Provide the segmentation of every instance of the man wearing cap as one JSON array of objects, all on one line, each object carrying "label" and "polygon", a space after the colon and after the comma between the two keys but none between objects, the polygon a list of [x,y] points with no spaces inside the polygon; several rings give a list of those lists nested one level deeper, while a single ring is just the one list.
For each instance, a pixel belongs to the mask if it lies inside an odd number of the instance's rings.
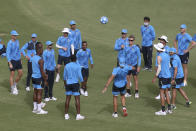
[{"label": "man wearing cap", "polygon": [[[10,33],[11,35],[11,39],[7,44],[6,54],[8,62],[8,64],[10,71],[10,79],[11,93],[15,95],[18,95],[18,92],[17,85],[21,78],[23,73],[22,70],[21,56],[20,49],[19,40],[17,40],[17,36],[20,35],[14,30],[13,29]],[[18,74],[16,78],[14,79],[15,74],[15,70],[19,71],[18,72]]]},{"label": "man wearing cap", "polygon": [[71,20],[70,23],[70,34],[69,35],[71,39],[72,37],[74,48],[74,54],[76,54],[78,50],[82,48],[82,41],[81,34],[80,30],[76,28],[76,22],[73,20]]},{"label": "man wearing cap", "polygon": [[172,94],[173,92],[172,99],[172,105],[171,105],[173,109],[176,109],[175,100],[176,102],[176,90],[178,90],[183,97],[184,97],[186,101],[186,105],[188,106],[192,103],[187,96],[185,92],[181,87],[185,85],[183,83],[184,79],[184,75],[182,66],[181,61],[178,55],[176,55],[176,49],[174,48],[170,48],[169,52],[171,57],[171,69],[172,79],[171,83],[173,88],[172,89]]},{"label": "man wearing cap", "polygon": [[62,64],[64,63],[64,65],[68,64],[70,61],[70,55],[71,45],[73,41],[69,36],[68,38],[68,34],[70,34],[69,28],[65,28],[62,30],[63,36],[60,36],[57,41],[56,44],[56,46],[59,50],[59,52],[57,66],[57,71],[56,82],[59,82],[60,78],[60,69]]},{"label": "man wearing cap", "polygon": [[155,32],[153,26],[149,24],[150,22],[150,18],[148,17],[144,17],[144,25],[142,25],[140,29],[142,38],[142,50],[144,62],[144,70],[147,70],[152,71],[152,55],[153,49],[152,44],[153,46],[153,42],[155,39]]},{"label": "man wearing cap", "polygon": [[125,57],[125,50],[124,50],[128,45],[129,44],[127,36],[127,31],[128,33],[127,29],[122,29],[121,33],[122,35],[122,37],[121,37],[116,40],[114,50],[118,51],[117,64],[118,65],[119,64],[118,60],[123,57]]},{"label": "man wearing cap", "polygon": [[[31,40],[24,45],[21,49],[21,51],[23,55],[27,60],[27,70],[28,68],[26,83],[26,91],[30,91],[30,83],[32,72],[32,65],[31,58],[36,54],[35,47],[35,46],[37,42],[37,36],[34,32],[31,36]],[[27,52],[24,51],[26,50]]]},{"label": "man wearing cap", "polygon": [[115,118],[117,118],[118,117],[117,108],[118,107],[117,104],[118,99],[117,98],[120,93],[121,97],[121,101],[123,108],[122,107],[123,113],[123,115],[126,116],[128,115],[126,107],[125,93],[126,93],[127,75],[128,71],[135,69],[135,67],[129,66],[125,64],[125,58],[121,57],[120,59],[119,57],[119,67],[118,65],[115,69],[114,67],[112,74],[108,80],[102,91],[102,93],[105,93],[106,92],[108,87],[113,80],[114,80],[112,91],[113,97],[113,107],[114,113],[111,115]]},{"label": "man wearing cap", "polygon": [[46,41],[47,49],[44,50],[43,55],[44,65],[44,69],[46,73],[48,76],[48,81],[47,79],[48,85],[45,85],[45,89],[44,87],[45,93],[44,100],[47,102],[51,100],[54,101],[55,101],[58,99],[54,97],[53,94],[53,89],[55,74],[56,63],[55,60],[55,52],[53,48],[52,49],[53,42],[49,41]]},{"label": "man wearing cap", "polygon": [[4,44],[2,43],[2,39],[0,37],[0,56],[2,57],[6,57],[6,48]]},{"label": "man wearing cap", "polygon": [[157,56],[157,58],[158,66],[156,74],[153,79],[152,82],[154,83],[156,81],[157,77],[159,78],[161,86],[160,84],[160,88],[161,104],[161,110],[157,112],[155,112],[155,115],[166,115],[165,104],[165,97],[166,95],[167,105],[168,103],[168,108],[167,113],[171,114],[172,113],[171,108],[170,100],[168,91],[168,87],[169,89],[171,85],[171,80],[170,63],[170,58],[169,54],[166,53],[164,47],[165,46],[161,43],[157,43],[159,44],[155,44],[154,46],[157,51],[161,53]]},{"label": "man wearing cap", "polygon": [[[184,74],[184,83],[186,87],[187,83],[188,71],[188,66],[187,66],[189,58],[189,51],[195,46],[195,42],[193,41],[191,36],[187,33],[186,32],[186,28],[187,28],[185,24],[182,24],[180,27],[180,33],[176,35],[176,39],[174,41],[174,47],[175,47],[180,58],[182,63]],[[189,47],[190,42],[191,44]]]}]

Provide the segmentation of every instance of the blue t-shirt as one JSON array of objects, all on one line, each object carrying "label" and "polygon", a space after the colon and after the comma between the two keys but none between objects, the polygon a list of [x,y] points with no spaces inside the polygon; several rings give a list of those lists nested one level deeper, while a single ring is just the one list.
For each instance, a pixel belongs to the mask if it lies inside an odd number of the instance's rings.
[{"label": "blue t-shirt", "polygon": [[17,61],[21,59],[21,54],[20,49],[19,40],[15,40],[15,41],[10,40],[7,45],[6,53],[7,55],[7,59],[9,63],[12,59],[13,60]]},{"label": "blue t-shirt", "polygon": [[146,26],[142,25],[140,29],[141,34],[142,38],[142,46],[147,47],[152,46],[153,42],[155,39],[155,31],[153,27],[154,26],[148,25],[150,26]]},{"label": "blue t-shirt", "polygon": [[124,68],[118,67],[114,68],[112,74],[113,75],[115,76],[114,80],[114,84],[117,88],[121,88],[125,86],[127,82],[127,75],[129,70],[132,70],[132,67],[130,66],[125,66]]},{"label": "blue t-shirt", "polygon": [[192,37],[187,33],[183,34],[179,33],[178,35],[177,33],[176,39],[178,42],[178,54],[180,55],[184,55],[184,50],[188,49],[189,45],[192,40]]},{"label": "blue t-shirt", "polygon": [[69,35],[72,40],[73,40],[74,48],[75,49],[80,49],[82,46],[82,41],[81,34],[79,29],[74,30],[70,29],[70,33],[71,32]]},{"label": "blue t-shirt", "polygon": [[[128,38],[122,39],[122,37],[116,40],[114,50],[118,51],[118,58],[125,57],[125,49],[128,45],[129,43]],[[121,45],[122,45],[126,46],[122,49],[121,50]]]},{"label": "blue t-shirt", "polygon": [[171,56],[171,73],[173,78],[174,72],[174,68],[178,67],[177,68],[177,73],[176,78],[178,79],[179,78],[183,78],[184,77],[183,68],[181,62],[181,61],[178,55],[174,54],[175,55]]},{"label": "blue t-shirt", "polygon": [[[38,41],[34,42],[32,40],[28,42],[21,48],[21,51],[24,57],[25,56],[27,55],[30,59],[29,61],[31,62],[31,61],[32,55],[31,57],[32,53],[34,55],[36,54],[35,47],[35,46],[37,42]],[[25,50],[27,50],[27,53],[25,53]]]},{"label": "blue t-shirt", "polygon": [[135,45],[131,46],[126,47],[125,52],[125,57],[127,66],[128,65],[135,66],[136,65],[140,66],[141,64],[141,56],[139,47]]},{"label": "blue t-shirt", "polygon": [[69,37],[60,36],[57,41],[56,44],[63,47],[67,48],[67,49],[65,52],[63,49],[59,49],[59,55],[62,56],[66,57],[70,57],[70,51],[71,45],[73,42],[71,38]]},{"label": "blue t-shirt", "polygon": [[64,69],[64,79],[66,82],[66,84],[75,84],[79,82],[80,79],[80,82],[83,82],[83,78],[81,72],[81,68],[79,64],[75,62],[71,62],[67,64]]},{"label": "blue t-shirt", "polygon": [[41,59],[41,57],[37,55],[34,55],[32,58],[32,77],[35,78],[41,78],[41,74],[39,62]]},{"label": "blue t-shirt", "polygon": [[158,55],[161,57],[161,71],[159,75],[159,77],[164,78],[171,78],[171,74],[170,69],[171,65],[170,64],[170,57],[166,52],[162,52]]},{"label": "blue t-shirt", "polygon": [[55,54],[54,49],[49,50],[47,49],[45,50],[44,50],[43,54],[44,66],[44,70],[54,71],[56,66],[55,58]]},{"label": "blue t-shirt", "polygon": [[[158,52],[157,51],[156,56],[155,67],[159,66],[158,65],[157,58],[160,53]],[[170,54],[169,53],[169,51],[170,47],[166,45],[164,48],[166,53]]]},{"label": "blue t-shirt", "polygon": [[196,34],[194,35],[192,40],[196,42]]},{"label": "blue t-shirt", "polygon": [[93,60],[92,56],[91,51],[88,47],[85,52],[83,49],[81,49],[79,50],[76,55],[77,59],[77,61],[80,65],[82,68],[88,68],[88,63],[90,58],[91,65],[92,63],[93,65]]}]

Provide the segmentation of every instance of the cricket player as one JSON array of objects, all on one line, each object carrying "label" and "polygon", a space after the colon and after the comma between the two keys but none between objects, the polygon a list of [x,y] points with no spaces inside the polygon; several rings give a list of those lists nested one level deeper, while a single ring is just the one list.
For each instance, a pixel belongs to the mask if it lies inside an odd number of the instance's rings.
[{"label": "cricket player", "polygon": [[87,83],[89,75],[89,65],[88,67],[89,59],[91,64],[91,69],[93,69],[94,63],[93,65],[93,60],[92,56],[91,51],[88,47],[87,49],[87,41],[83,41],[82,44],[82,49],[79,50],[76,55],[77,59],[77,61],[80,65],[82,69],[81,71],[82,71],[83,80],[85,80],[82,83],[82,85],[80,89],[81,94],[85,96],[88,96],[87,85]]},{"label": "cricket player", "polygon": [[[11,35],[11,39],[7,44],[6,54],[8,62],[8,64],[10,71],[10,82],[11,90],[11,94],[16,95],[18,95],[18,92],[17,85],[21,78],[23,73],[22,70],[22,66],[21,57],[19,41],[17,38],[17,37],[19,34],[14,30],[13,29],[10,33]],[[15,72],[17,69],[18,74],[16,78],[14,80]]]},{"label": "cricket player", "polygon": [[0,40],[0,56],[2,57],[6,57],[6,48],[2,41],[1,37]]},{"label": "cricket player", "polygon": [[[26,87],[26,91],[30,91],[30,83],[32,72],[32,65],[31,58],[36,54],[35,47],[35,46],[37,42],[37,34],[33,33],[31,36],[31,40],[24,45],[21,49],[21,51],[24,57],[26,58],[27,62],[27,67],[28,71],[27,72]],[[26,50],[27,52],[24,51]]]}]

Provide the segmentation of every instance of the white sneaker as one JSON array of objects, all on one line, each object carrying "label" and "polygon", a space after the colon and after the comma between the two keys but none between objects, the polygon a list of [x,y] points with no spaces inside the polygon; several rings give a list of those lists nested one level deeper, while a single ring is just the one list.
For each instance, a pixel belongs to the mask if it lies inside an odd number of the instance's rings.
[{"label": "white sneaker", "polygon": [[155,115],[166,115],[166,114],[165,110],[164,112],[161,110],[157,112],[155,112]]},{"label": "white sneaker", "polygon": [[186,80],[184,80],[184,86],[187,86],[188,85]]},{"label": "white sneaker", "polygon": [[118,116],[118,114],[117,113],[113,113],[112,116],[112,117],[117,118]]},{"label": "white sneaker", "polygon": [[85,95],[85,93],[83,89],[81,87],[80,90],[81,95]]},{"label": "white sneaker", "polygon": [[172,114],[172,110],[166,110],[167,115],[168,114]]},{"label": "white sneaker", "polygon": [[14,95],[18,95],[18,91],[17,88],[13,88],[12,93]]},{"label": "white sneaker", "polygon": [[66,120],[70,119],[69,114],[65,114],[64,118],[65,116],[65,120]]},{"label": "white sneaker", "polygon": [[154,98],[157,100],[160,100],[160,94]]},{"label": "white sneaker", "polygon": [[77,120],[81,120],[85,119],[85,117],[79,114],[77,114],[76,119]]},{"label": "white sneaker", "polygon": [[42,102],[41,103],[41,108],[44,108],[46,105],[46,103]]},{"label": "white sneaker", "polygon": [[48,111],[46,111],[42,109],[39,111],[38,110],[36,114],[48,114]]},{"label": "white sneaker", "polygon": [[53,97],[51,98],[50,99],[50,100],[55,101],[58,99],[54,97]]},{"label": "white sneaker", "polygon": [[86,90],[84,93],[84,96],[88,96],[88,92]]},{"label": "white sneaker", "polygon": [[37,109],[33,109],[32,113],[33,111],[33,113],[37,113]]},{"label": "white sneaker", "polygon": [[45,102],[49,102],[50,100],[50,98],[45,98],[44,100]]},{"label": "white sneaker", "polygon": [[30,87],[26,87],[26,91],[29,92],[30,92]]},{"label": "white sneaker", "polygon": [[59,82],[60,79],[60,75],[58,74],[57,73],[56,80],[54,81]]},{"label": "white sneaker", "polygon": [[138,99],[139,97],[139,93],[135,93],[135,99]]},{"label": "white sneaker", "polygon": [[126,97],[131,97],[131,94],[127,93],[125,93],[125,97],[128,98]]}]

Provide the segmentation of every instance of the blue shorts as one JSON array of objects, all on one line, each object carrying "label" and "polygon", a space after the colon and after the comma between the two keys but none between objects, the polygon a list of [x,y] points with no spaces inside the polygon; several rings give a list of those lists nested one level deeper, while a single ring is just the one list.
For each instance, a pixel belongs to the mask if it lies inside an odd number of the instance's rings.
[{"label": "blue shorts", "polygon": [[37,89],[42,89],[41,85],[42,81],[42,79],[40,78],[33,78],[32,76],[32,83],[34,88]]},{"label": "blue shorts", "polygon": [[159,78],[159,85],[161,89],[164,89],[172,87],[171,86],[171,78]]},{"label": "blue shorts", "polygon": [[66,86],[66,90],[65,95],[69,95],[78,96],[80,95],[79,88],[80,90],[80,86],[79,83],[74,83],[76,84],[67,84]]},{"label": "blue shorts", "polygon": [[184,86],[184,76],[183,78],[179,78],[175,79],[175,85],[172,85],[173,88],[177,88],[178,89]]},{"label": "blue shorts", "polygon": [[125,95],[126,91],[126,83],[124,87],[120,87],[120,88],[115,86],[113,83],[112,93],[114,96],[118,96],[119,94],[124,95]]}]

